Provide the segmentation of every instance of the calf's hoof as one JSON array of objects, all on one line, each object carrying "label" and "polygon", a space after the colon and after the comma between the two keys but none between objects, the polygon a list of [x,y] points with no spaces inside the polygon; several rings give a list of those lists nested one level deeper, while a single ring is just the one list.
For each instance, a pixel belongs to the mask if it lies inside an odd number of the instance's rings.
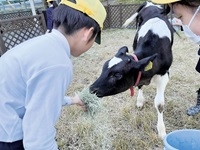
[{"label": "calf's hoof", "polygon": [[161,138],[163,140],[165,138],[166,134],[165,130],[164,132],[158,134],[159,138]]},{"label": "calf's hoof", "polygon": [[141,105],[136,104],[137,108],[140,110],[142,110],[143,106],[143,104]]}]

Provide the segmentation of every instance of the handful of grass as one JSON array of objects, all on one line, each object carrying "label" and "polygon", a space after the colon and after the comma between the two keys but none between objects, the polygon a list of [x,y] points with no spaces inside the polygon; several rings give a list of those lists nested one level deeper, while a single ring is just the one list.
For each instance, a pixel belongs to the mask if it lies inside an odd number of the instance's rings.
[{"label": "handful of grass", "polygon": [[96,94],[92,94],[89,92],[89,88],[84,88],[80,93],[79,91],[78,95],[85,105],[87,110],[87,113],[89,113],[89,115],[93,117],[97,111],[98,113],[99,109],[100,111],[102,107],[101,99],[96,96]]}]

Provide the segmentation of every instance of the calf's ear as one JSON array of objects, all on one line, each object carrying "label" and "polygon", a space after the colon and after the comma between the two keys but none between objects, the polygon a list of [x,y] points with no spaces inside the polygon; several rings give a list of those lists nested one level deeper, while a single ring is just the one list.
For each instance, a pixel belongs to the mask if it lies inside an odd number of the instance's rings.
[{"label": "calf's ear", "polygon": [[118,57],[123,54],[126,54],[128,52],[128,48],[125,46],[124,46],[120,48],[115,56]]},{"label": "calf's ear", "polygon": [[[138,61],[137,63],[136,61],[136,65],[134,65],[136,69],[138,69],[142,71],[144,70],[147,71],[151,69],[152,69],[153,64],[153,60],[157,57],[158,54],[155,54],[149,57],[147,57]],[[152,66],[149,66],[150,65]]]}]

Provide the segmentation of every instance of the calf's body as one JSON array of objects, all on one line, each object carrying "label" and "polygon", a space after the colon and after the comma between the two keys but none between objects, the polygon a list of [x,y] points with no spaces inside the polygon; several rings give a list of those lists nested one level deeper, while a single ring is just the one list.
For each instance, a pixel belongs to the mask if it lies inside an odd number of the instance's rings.
[{"label": "calf's body", "polygon": [[152,82],[154,82],[157,90],[154,102],[158,115],[157,129],[160,137],[163,138],[166,134],[165,125],[163,120],[164,100],[164,94],[166,86],[169,80],[169,69],[172,63],[173,58],[172,54],[173,34],[173,28],[164,14],[165,10],[162,6],[153,4],[149,2],[145,2],[137,11],[134,15],[129,18],[125,23],[124,26],[126,26],[132,21],[136,18],[137,26],[137,31],[134,39],[133,46],[134,54],[132,55],[127,54],[128,50],[126,46],[120,48],[116,55],[112,58],[104,63],[102,72],[100,76],[90,87],[90,91],[95,94],[99,97],[103,97],[112,95],[120,93],[125,91],[131,87],[136,86],[139,88],[137,100],[137,107],[142,107],[145,101],[142,89],[143,85],[148,85]]}]

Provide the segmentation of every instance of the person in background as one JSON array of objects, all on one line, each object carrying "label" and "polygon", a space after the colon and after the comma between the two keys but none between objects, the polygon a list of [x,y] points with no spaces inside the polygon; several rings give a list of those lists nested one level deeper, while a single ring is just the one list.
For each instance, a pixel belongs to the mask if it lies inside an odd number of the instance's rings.
[{"label": "person in background", "polygon": [[99,0],[62,0],[59,6],[54,9],[53,16],[54,27],[51,33],[45,34],[31,39],[24,42],[9,50],[0,57],[0,139],[0,150],[59,150],[55,140],[56,132],[55,125],[61,113],[62,106],[74,104],[81,105],[84,109],[84,105],[79,96],[70,97],[65,95],[72,79],[73,71],[73,67],[71,59],[71,55],[77,57],[90,49],[95,41],[99,44],[101,43],[101,33],[103,28],[103,24],[106,17],[106,12],[104,7]]},{"label": "person in background", "polygon": [[52,17],[53,11],[58,5],[55,0],[47,0],[48,6],[47,10],[46,10],[47,24],[47,33],[50,33],[52,31],[53,27],[53,21]]},{"label": "person in background", "polygon": [[[199,45],[200,45],[200,0],[152,0],[152,2],[160,4],[169,4],[169,5],[173,12],[176,17],[181,20],[182,24],[183,32],[184,30],[185,35],[189,38],[195,43]],[[187,111],[187,113],[189,116],[193,116],[199,113],[200,111],[200,89],[198,89],[197,92],[197,102],[195,106],[190,107]],[[196,66],[196,70],[200,73],[200,59],[199,59]],[[198,51],[198,55],[200,55],[200,48]]]}]

